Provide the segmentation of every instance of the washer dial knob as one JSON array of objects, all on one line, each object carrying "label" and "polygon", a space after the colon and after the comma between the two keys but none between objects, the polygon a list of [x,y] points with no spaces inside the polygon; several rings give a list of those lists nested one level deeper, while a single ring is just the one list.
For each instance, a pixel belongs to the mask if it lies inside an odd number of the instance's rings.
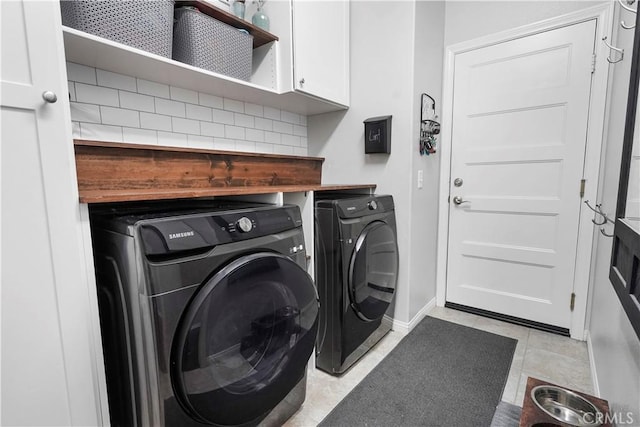
[{"label": "washer dial knob", "polygon": [[370,210],[376,210],[378,206],[376,201],[375,200],[371,200],[368,204],[369,211]]},{"label": "washer dial knob", "polygon": [[236,227],[242,232],[248,232],[252,230],[253,226],[253,225],[250,219],[246,217],[241,217],[236,223]]}]

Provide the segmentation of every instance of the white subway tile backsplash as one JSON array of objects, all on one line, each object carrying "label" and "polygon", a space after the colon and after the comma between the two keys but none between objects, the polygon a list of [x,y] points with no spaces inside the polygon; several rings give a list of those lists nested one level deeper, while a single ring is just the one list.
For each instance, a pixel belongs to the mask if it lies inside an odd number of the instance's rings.
[{"label": "white subway tile backsplash", "polygon": [[236,151],[306,155],[308,151],[307,116],[271,107],[203,93],[72,63],[67,63],[68,77],[68,89],[71,106],[72,129],[75,138],[79,138],[170,146],[190,147]]},{"label": "white subway tile backsplash", "polygon": [[99,86],[125,90],[133,92],[137,92],[136,78],[124,75],[103,70],[97,68],[97,85]]},{"label": "white subway tile backsplash", "polygon": [[100,124],[86,123],[80,123],[81,137],[84,139],[119,142],[123,142],[122,126],[109,126]]},{"label": "white subway tile backsplash", "polygon": [[162,146],[187,147],[188,143],[187,135],[185,134],[169,132],[158,131],[158,144]]},{"label": "white subway tile backsplash", "polygon": [[225,137],[225,125],[220,123],[200,122],[201,130],[201,134],[206,136],[219,137]]},{"label": "white subway tile backsplash", "polygon": [[279,121],[274,121],[273,124],[273,131],[276,132],[285,134],[293,134],[293,126],[292,124]]},{"label": "white subway tile backsplash", "polygon": [[214,122],[233,125],[234,124],[235,124],[234,114],[233,112],[216,109],[212,109],[212,119]]},{"label": "white subway tile backsplash", "polygon": [[79,83],[75,83],[76,95],[76,99],[78,102],[119,107],[119,102],[118,91],[114,89],[106,88]]},{"label": "white subway tile backsplash", "polygon": [[245,135],[246,140],[260,142],[264,142],[265,138],[264,133],[264,131],[255,129],[246,129],[245,132],[246,137]]},{"label": "white subway tile backsplash", "polygon": [[293,134],[302,137],[306,137],[307,135],[307,127],[305,126],[297,125],[293,125]]},{"label": "white subway tile backsplash", "polygon": [[170,90],[168,85],[158,83],[138,78],[137,83],[138,93],[164,98],[170,98]]},{"label": "white subway tile backsplash", "polygon": [[235,141],[231,139],[221,138],[214,138],[214,149],[219,150],[235,151]]},{"label": "white subway tile backsplash", "polygon": [[82,138],[80,124],[79,122],[72,121],[72,136],[74,139],[78,139]]},{"label": "white subway tile backsplash", "polygon": [[273,145],[274,150],[274,154],[279,154],[292,155],[294,154],[293,147],[289,146],[277,145]]},{"label": "white subway tile backsplash", "polygon": [[265,131],[265,142],[273,144],[280,144],[281,142],[281,135],[282,134],[273,132]]},{"label": "white subway tile backsplash", "polygon": [[261,105],[254,104],[250,103],[245,103],[245,112],[246,114],[259,117],[263,117],[264,113],[264,107]]},{"label": "white subway tile backsplash", "polygon": [[264,143],[258,142],[256,142],[256,152],[259,153],[273,153],[273,144]]},{"label": "white subway tile backsplash", "polygon": [[213,137],[202,136],[196,135],[187,135],[188,146],[193,148],[210,149],[214,149],[214,141]]},{"label": "white subway tile backsplash", "polygon": [[212,112],[211,108],[192,104],[186,104],[186,117],[190,119],[196,120],[209,121],[209,123],[212,119]]},{"label": "white subway tile backsplash", "polygon": [[181,102],[159,98],[155,98],[155,107],[156,113],[168,115],[176,117],[185,117],[185,103]]},{"label": "white subway tile backsplash", "polygon": [[283,145],[296,146],[300,146],[300,137],[294,135],[282,134],[281,139],[281,144]]},{"label": "white subway tile backsplash", "polygon": [[251,116],[245,114],[235,113],[234,116],[234,125],[239,126],[247,128],[254,128],[255,118]]},{"label": "white subway tile backsplash", "polygon": [[172,128],[173,132],[186,133],[184,134],[200,135],[200,122],[196,120],[185,119],[176,117],[172,117]]},{"label": "white subway tile backsplash", "polygon": [[181,101],[194,104],[198,104],[198,92],[173,86],[170,86],[170,98],[177,101]]},{"label": "white subway tile backsplash", "polygon": [[214,108],[223,109],[224,105],[223,98],[217,96],[201,93],[199,93],[199,104],[205,106]]},{"label": "white subway tile backsplash", "polygon": [[273,129],[273,120],[269,119],[257,118],[255,120],[255,128],[270,131],[274,130]]},{"label": "white subway tile backsplash", "polygon": [[270,119],[277,120],[281,120],[281,110],[275,108],[264,106],[264,117]]},{"label": "white subway tile backsplash", "polygon": [[235,141],[236,145],[236,149],[237,151],[248,152],[255,152],[256,148],[256,143],[251,141],[241,140],[237,140]]},{"label": "white subway tile backsplash", "polygon": [[227,139],[244,140],[245,138],[245,129],[240,127],[227,125],[225,127],[225,136]]},{"label": "white subway tile backsplash", "polygon": [[157,132],[153,130],[123,127],[123,138],[124,142],[131,143],[157,145],[158,141]]},{"label": "white subway tile backsplash", "polygon": [[69,101],[74,102],[76,101],[75,87],[75,83],[72,81],[68,81],[68,85]]},{"label": "white subway tile backsplash", "polygon": [[139,117],[140,113],[138,111],[128,110],[117,108],[102,106],[100,108],[102,124],[131,127],[140,127],[140,121]]},{"label": "white subway tile backsplash", "polygon": [[238,101],[232,99],[224,98],[224,110],[236,112],[240,113],[244,113],[245,112],[244,107],[244,102]]},{"label": "white subway tile backsplash", "polygon": [[172,131],[172,126],[171,117],[163,115],[141,112],[140,115],[140,127],[144,129],[150,129],[164,131]]},{"label": "white subway tile backsplash", "polygon": [[127,109],[155,113],[155,106],[154,97],[121,90],[119,91],[120,107]]},{"label": "white subway tile backsplash", "polygon": [[298,114],[286,111],[282,110],[284,111],[281,111],[281,121],[293,124],[299,124],[300,122],[300,115]]},{"label": "white subway tile backsplash", "polygon": [[67,74],[68,80],[76,82],[84,83],[93,85],[97,85],[96,76],[96,70],[95,68],[82,65],[70,62],[66,62],[67,70]]},{"label": "white subway tile backsplash", "polygon": [[70,102],[71,120],[78,122],[97,123],[101,123],[100,107],[96,105],[90,104],[86,104],[74,102]]}]

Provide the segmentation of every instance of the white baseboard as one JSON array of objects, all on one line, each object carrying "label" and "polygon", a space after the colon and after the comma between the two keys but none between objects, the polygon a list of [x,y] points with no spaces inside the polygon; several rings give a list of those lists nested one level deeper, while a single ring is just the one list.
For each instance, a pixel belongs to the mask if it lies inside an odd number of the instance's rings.
[{"label": "white baseboard", "polygon": [[589,330],[585,331],[590,366],[592,381],[594,393],[595,396],[600,397],[600,393],[596,368],[591,338]]},{"label": "white baseboard", "polygon": [[389,318],[392,322],[392,329],[405,335],[409,333],[420,321],[426,317],[431,310],[435,307],[436,303],[436,298],[434,297],[412,318],[410,322],[404,322],[394,319]]}]

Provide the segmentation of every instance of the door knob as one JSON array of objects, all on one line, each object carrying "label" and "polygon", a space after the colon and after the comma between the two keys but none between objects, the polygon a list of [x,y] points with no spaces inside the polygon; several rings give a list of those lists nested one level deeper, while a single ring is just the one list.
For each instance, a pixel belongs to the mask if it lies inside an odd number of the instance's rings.
[{"label": "door knob", "polygon": [[453,199],[453,203],[457,205],[461,205],[463,203],[469,203],[469,201],[468,200],[464,200],[459,196],[454,196]]},{"label": "door knob", "polygon": [[48,103],[55,103],[57,100],[57,96],[54,92],[50,91],[46,91],[42,93],[42,95],[43,99]]},{"label": "door knob", "polygon": [[460,178],[456,178],[454,181],[454,186],[459,187],[461,187],[463,184],[463,180]]}]

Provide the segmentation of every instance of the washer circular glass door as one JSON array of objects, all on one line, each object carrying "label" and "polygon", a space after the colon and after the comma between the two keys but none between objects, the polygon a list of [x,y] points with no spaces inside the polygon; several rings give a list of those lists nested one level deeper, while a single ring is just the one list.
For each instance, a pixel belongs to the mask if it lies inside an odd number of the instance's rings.
[{"label": "washer circular glass door", "polygon": [[393,299],[396,286],[398,270],[398,252],[395,232],[388,224],[382,221],[373,221],[365,227],[357,239],[351,258],[349,268],[349,292],[352,306],[360,318],[366,321],[373,321],[381,319]]},{"label": "washer circular glass door", "polygon": [[313,349],[317,328],[318,302],[314,285],[308,274],[297,264],[285,256],[272,253],[257,253],[236,259],[213,275],[194,296],[182,317],[173,342],[171,361],[172,368],[171,377],[178,400],[194,419],[207,424],[231,426],[257,422],[282,400],[304,375],[307,363]]}]

